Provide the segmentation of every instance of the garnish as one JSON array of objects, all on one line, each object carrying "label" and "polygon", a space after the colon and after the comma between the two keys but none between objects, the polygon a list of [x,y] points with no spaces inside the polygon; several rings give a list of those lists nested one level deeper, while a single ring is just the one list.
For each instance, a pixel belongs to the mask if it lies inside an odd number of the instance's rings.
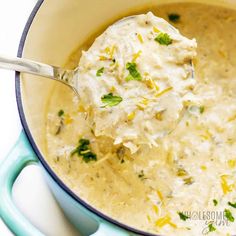
[{"label": "garnish", "polygon": [[175,225],[177,224],[175,224],[171,221],[171,217],[168,215],[167,215],[163,217],[158,219],[155,223],[156,226],[160,228],[161,228],[168,224],[169,225],[174,228],[178,227]]},{"label": "garnish", "polygon": [[127,117],[128,121],[132,121],[135,117],[136,114],[134,110],[133,112],[129,113]]},{"label": "garnish", "polygon": [[63,111],[62,109],[58,111],[58,116],[60,117],[64,115],[64,109]]},{"label": "garnish", "polygon": [[73,156],[75,154],[79,155],[77,156],[82,156],[83,160],[87,163],[91,161],[96,161],[97,159],[97,155],[92,152],[91,151],[89,147],[90,141],[86,139],[80,139],[79,141],[79,145],[71,152],[71,156]]},{"label": "garnish", "polygon": [[204,106],[200,106],[199,109],[200,114],[201,114],[205,111],[205,107]]},{"label": "garnish", "polygon": [[173,90],[173,87],[169,87],[163,90],[159,93],[155,95],[155,97],[159,97],[163,95],[172,90]]},{"label": "garnish", "polygon": [[162,110],[158,112],[157,112],[155,116],[156,119],[160,121],[164,120],[163,119],[163,115],[165,111],[166,110]]},{"label": "garnish", "polygon": [[101,101],[105,104],[103,107],[109,106],[110,107],[118,105],[123,99],[119,96],[114,96],[113,93],[108,93],[110,94],[104,95],[105,96],[101,97]]},{"label": "garnish", "polygon": [[138,80],[138,81],[142,80],[141,74],[138,72],[136,63],[132,63],[128,62],[126,65],[126,69],[129,71],[129,75],[124,79],[127,81],[134,80]]},{"label": "garnish", "polygon": [[140,49],[138,52],[133,54],[133,58],[132,60],[134,63],[137,59],[138,58],[141,56],[142,52]]},{"label": "garnish", "polygon": [[179,21],[180,19],[180,15],[175,13],[172,13],[168,15],[169,20],[175,23]]},{"label": "garnish", "polygon": [[204,106],[192,105],[188,107],[188,109],[189,113],[196,116],[197,115],[201,114],[205,111],[205,107]]},{"label": "garnish", "polygon": [[234,218],[230,210],[229,209],[225,209],[224,211],[224,215],[230,222],[234,222]]},{"label": "garnish", "polygon": [[190,177],[183,179],[185,185],[190,185],[194,183],[194,181],[193,177],[190,176]]},{"label": "garnish", "polygon": [[228,201],[228,205],[234,208],[236,208],[236,201],[235,203],[229,202]]},{"label": "garnish", "polygon": [[64,110],[60,109],[62,110],[59,110],[57,114],[59,118],[59,122],[60,121],[58,125],[57,124],[57,128],[55,134],[56,135],[60,134],[61,131],[64,125]]},{"label": "garnish", "polygon": [[142,170],[138,173],[138,177],[142,180],[148,179],[145,177],[144,171]]},{"label": "garnish", "polygon": [[138,40],[139,38],[140,43],[144,43],[144,42],[143,38],[141,34],[137,34]]},{"label": "garnish", "polygon": [[222,175],[221,178],[221,185],[223,193],[226,194],[230,192],[232,192],[233,188],[233,184],[229,184],[227,181],[228,175]]},{"label": "garnish", "polygon": [[213,223],[210,223],[208,226],[208,231],[209,229],[208,233],[211,232],[212,232],[216,231],[216,229],[213,225]]},{"label": "garnish", "polygon": [[122,164],[126,161],[124,160],[125,154],[125,148],[123,147],[119,147],[116,151],[117,156],[120,161],[121,165]]},{"label": "garnish", "polygon": [[213,203],[215,207],[218,203],[219,202],[215,199],[213,199]]},{"label": "garnish", "polygon": [[161,33],[155,38],[155,42],[156,40],[159,44],[168,46],[168,45],[172,44],[172,40],[168,34],[166,33]]},{"label": "garnish", "polygon": [[100,68],[98,71],[97,69],[96,76],[100,77],[103,73],[104,71],[104,67]]},{"label": "garnish", "polygon": [[181,220],[185,221],[190,218],[190,217],[181,212],[177,212]]},{"label": "garnish", "polygon": [[64,125],[63,117],[62,119],[61,117],[59,125],[57,127],[57,131],[56,129],[55,135],[61,134],[60,133]]},{"label": "garnish", "polygon": [[188,173],[185,169],[181,168],[180,167],[177,171],[177,176],[179,176],[179,177],[188,175]]}]

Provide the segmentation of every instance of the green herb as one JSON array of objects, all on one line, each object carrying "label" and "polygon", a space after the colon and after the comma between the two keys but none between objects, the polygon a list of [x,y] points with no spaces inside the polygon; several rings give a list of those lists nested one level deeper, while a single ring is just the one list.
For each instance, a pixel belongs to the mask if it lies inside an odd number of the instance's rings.
[{"label": "green herb", "polygon": [[199,109],[200,114],[201,114],[205,111],[205,107],[204,106],[200,106]]},{"label": "green herb", "polygon": [[64,115],[64,109],[63,111],[62,109],[58,111],[58,116],[60,117]]},{"label": "green herb", "polygon": [[121,147],[119,147],[116,151],[117,156],[120,161],[121,165],[122,164],[126,161],[124,160],[125,154],[125,150],[123,146]]},{"label": "green herb", "polygon": [[104,67],[100,68],[98,71],[97,69],[96,76],[100,77],[103,73],[104,71]]},{"label": "green herb", "polygon": [[188,173],[185,169],[181,168],[180,167],[177,171],[177,176],[181,177],[184,176],[188,175]]},{"label": "green herb", "polygon": [[64,122],[62,118],[61,117],[60,122],[55,133],[55,135],[56,135],[60,134],[64,125]]},{"label": "green herb", "polygon": [[101,101],[106,105],[104,106],[103,107],[109,106],[110,107],[118,105],[123,99],[119,96],[113,96],[113,93],[108,93],[110,94],[104,95],[105,96],[101,97]]},{"label": "green herb", "polygon": [[208,226],[208,231],[209,229],[208,233],[211,232],[212,232],[216,231],[216,229],[213,225],[213,223],[210,223]]},{"label": "green herb", "polygon": [[96,161],[97,159],[97,155],[92,152],[91,151],[89,147],[90,141],[86,139],[80,139],[79,142],[78,148],[77,146],[71,153],[71,157],[72,156],[75,154],[79,155],[77,156],[82,156],[83,160],[87,163],[91,161]]},{"label": "green herb", "polygon": [[140,178],[142,180],[148,179],[145,177],[144,171],[142,169],[138,174],[138,178]]},{"label": "green herb", "polygon": [[189,106],[188,109],[189,113],[196,116],[203,113],[205,111],[205,107],[203,106],[191,105],[193,106]]},{"label": "green herb", "polygon": [[224,211],[224,215],[230,222],[234,222],[234,218],[230,210],[229,209],[225,209]]},{"label": "green herb", "polygon": [[126,69],[129,71],[129,75],[125,78],[126,81],[135,80],[141,81],[142,79],[141,74],[138,72],[136,63],[132,63],[128,62],[126,65]]},{"label": "green herb", "polygon": [[155,38],[155,42],[156,40],[159,44],[168,46],[168,45],[172,44],[172,40],[168,34],[166,33],[161,33]]},{"label": "green herb", "polygon": [[218,203],[219,202],[215,199],[213,199],[213,203],[215,207]]},{"label": "green herb", "polygon": [[172,13],[168,15],[169,20],[175,23],[179,21],[180,19],[180,15],[175,13]]},{"label": "green herb", "polygon": [[228,205],[234,208],[236,208],[236,202],[234,203],[228,202]]},{"label": "green herb", "polygon": [[190,176],[190,177],[183,179],[185,185],[190,185],[194,183],[194,181],[193,177]]},{"label": "green herb", "polygon": [[139,178],[143,178],[144,176],[144,171],[142,169],[141,171],[138,175]]},{"label": "green herb", "polygon": [[185,221],[190,218],[190,217],[181,212],[177,212],[181,220]]}]

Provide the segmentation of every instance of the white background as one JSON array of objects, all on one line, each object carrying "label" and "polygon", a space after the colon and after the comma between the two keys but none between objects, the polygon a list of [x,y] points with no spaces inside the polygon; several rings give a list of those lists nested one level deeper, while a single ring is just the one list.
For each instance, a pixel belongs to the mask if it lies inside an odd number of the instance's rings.
[{"label": "white background", "polygon": [[[18,178],[13,190],[13,197],[18,206],[25,215],[38,227],[47,235],[58,236],[65,236],[78,235],[64,217],[62,212],[57,205],[46,185],[39,169],[37,166],[31,166],[24,169],[24,170]],[[18,46],[23,29],[30,13],[37,1],[35,0],[0,0],[0,54],[4,55],[16,56]],[[14,84],[14,72],[0,70],[0,163],[3,161],[11,147],[16,141],[22,128],[20,122],[16,106]],[[0,218],[0,236],[11,236],[13,235],[7,228]]]}]

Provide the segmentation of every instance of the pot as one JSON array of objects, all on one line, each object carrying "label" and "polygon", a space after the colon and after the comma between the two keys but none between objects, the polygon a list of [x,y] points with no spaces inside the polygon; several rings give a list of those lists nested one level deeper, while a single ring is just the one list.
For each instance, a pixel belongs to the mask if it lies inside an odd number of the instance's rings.
[{"label": "pot", "polygon": [[[3,220],[16,235],[28,236],[42,236],[43,234],[31,224],[19,211],[14,204],[11,197],[11,192],[13,184],[19,174],[26,165],[36,164],[41,166],[43,170],[45,178],[56,199],[68,218],[75,226],[82,235],[106,236],[150,235],[155,235],[138,230],[115,220],[97,210],[72,192],[61,180],[47,163],[44,157],[46,154],[46,145],[45,141],[46,125],[45,123],[48,99],[56,83],[55,81],[46,80],[36,76],[16,73],[16,95],[20,117],[24,130],[21,134],[17,142],[10,152],[6,159],[0,167],[0,214]],[[28,58],[50,64],[61,66],[65,63],[72,52],[82,44],[94,33],[123,16],[135,14],[143,9],[147,10],[161,3],[174,2],[178,2],[178,0],[111,0],[61,0],[59,1],[55,0],[47,1],[39,0],[36,5],[31,14],[26,25],[19,45],[18,56]],[[207,3],[222,5],[228,4],[232,7],[236,7],[236,1],[214,0],[208,0]],[[196,2],[206,3],[206,0],[196,0]]]}]

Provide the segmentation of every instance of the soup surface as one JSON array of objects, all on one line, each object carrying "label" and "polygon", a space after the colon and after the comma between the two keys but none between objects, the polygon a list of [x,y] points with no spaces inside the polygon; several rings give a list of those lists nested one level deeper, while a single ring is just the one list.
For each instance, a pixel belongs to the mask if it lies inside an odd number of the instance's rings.
[{"label": "soup surface", "polygon": [[[213,235],[233,235],[236,231],[236,180],[236,56],[236,11],[220,7],[190,3],[161,5],[152,10],[154,14],[169,21],[184,35],[189,38],[196,38],[198,45],[198,54],[195,62],[195,76],[197,83],[193,91],[194,97],[192,101],[185,104],[187,109],[183,118],[174,132],[160,140],[157,147],[152,149],[142,147],[136,154],[131,154],[129,150],[119,145],[113,145],[109,138],[102,137],[96,138],[87,123],[87,112],[73,93],[66,87],[57,84],[48,104],[47,134],[48,152],[48,162],[64,182],[78,195],[99,210],[123,223],[145,231],[171,236],[197,236],[206,234]],[[80,52],[72,55],[70,62],[74,67],[78,63]]]}]

